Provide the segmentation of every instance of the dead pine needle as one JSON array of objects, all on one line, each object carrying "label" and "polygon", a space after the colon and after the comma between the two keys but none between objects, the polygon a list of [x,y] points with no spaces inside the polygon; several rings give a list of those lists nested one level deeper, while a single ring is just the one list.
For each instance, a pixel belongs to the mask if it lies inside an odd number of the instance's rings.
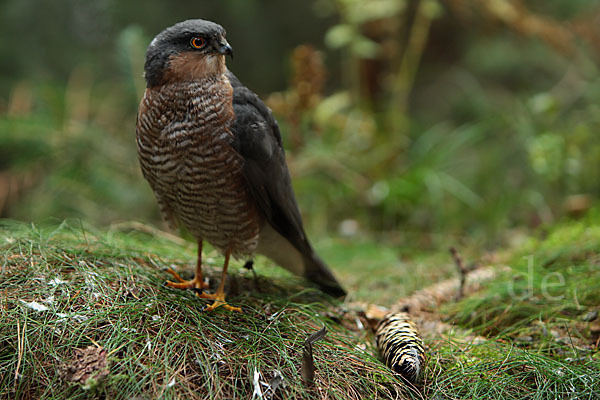
[{"label": "dead pine needle", "polygon": [[17,346],[18,352],[17,365],[15,371],[15,375],[14,379],[15,383],[15,390],[16,386],[18,380],[20,376],[19,372],[22,361],[24,349],[24,340],[25,336],[26,320],[24,323],[23,329],[21,332],[19,320],[17,320]]}]

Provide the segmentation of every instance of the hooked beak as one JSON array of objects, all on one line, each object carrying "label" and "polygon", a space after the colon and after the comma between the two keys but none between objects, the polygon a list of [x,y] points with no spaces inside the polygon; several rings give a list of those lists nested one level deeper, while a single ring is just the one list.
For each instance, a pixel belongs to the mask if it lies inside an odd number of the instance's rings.
[{"label": "hooked beak", "polygon": [[219,54],[225,55],[229,55],[233,60],[233,50],[232,48],[227,41],[223,39],[224,40],[220,41],[216,49]]}]

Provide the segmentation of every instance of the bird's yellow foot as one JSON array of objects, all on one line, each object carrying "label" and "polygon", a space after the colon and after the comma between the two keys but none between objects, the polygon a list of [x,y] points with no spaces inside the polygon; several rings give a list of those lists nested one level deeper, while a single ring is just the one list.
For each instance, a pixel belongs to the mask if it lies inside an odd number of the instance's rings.
[{"label": "bird's yellow foot", "polygon": [[171,275],[178,282],[168,281],[166,282],[166,286],[179,289],[200,289],[200,290],[208,288],[209,285],[203,281],[202,277],[196,274],[192,280],[183,280],[177,272],[170,268],[167,268],[165,271]]},{"label": "bird's yellow foot", "polygon": [[215,301],[206,307],[206,311],[212,311],[219,307],[223,307],[229,311],[242,312],[242,310],[240,307],[236,307],[229,305],[226,301],[224,292],[218,290],[215,294],[202,293],[197,295],[202,298],[211,299]]},{"label": "bird's yellow foot", "polygon": [[179,289],[195,289],[196,293],[196,296],[215,301],[206,307],[206,311],[212,311],[217,308],[222,306],[229,311],[242,312],[241,308],[232,306],[227,303],[225,299],[225,292],[217,290],[217,293],[211,294],[202,291],[210,286],[198,277],[197,273],[193,280],[186,280],[180,277],[178,273],[169,267],[165,271],[171,275],[178,282],[168,281],[166,282],[166,286]]}]

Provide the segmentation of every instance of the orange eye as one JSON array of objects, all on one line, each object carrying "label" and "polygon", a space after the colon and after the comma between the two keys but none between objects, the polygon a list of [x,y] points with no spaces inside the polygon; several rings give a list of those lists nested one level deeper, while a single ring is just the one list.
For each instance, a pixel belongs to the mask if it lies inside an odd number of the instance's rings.
[{"label": "orange eye", "polygon": [[190,43],[193,48],[200,49],[205,46],[206,42],[204,38],[200,37],[195,37],[191,39]]}]

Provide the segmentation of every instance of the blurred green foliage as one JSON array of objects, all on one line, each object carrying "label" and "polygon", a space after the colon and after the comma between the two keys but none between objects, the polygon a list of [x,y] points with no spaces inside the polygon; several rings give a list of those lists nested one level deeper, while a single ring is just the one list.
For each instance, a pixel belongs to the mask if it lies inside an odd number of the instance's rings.
[{"label": "blurred green foliage", "polygon": [[[142,77],[144,51],[152,36],[175,21],[198,16],[223,23],[236,52],[236,60],[228,65],[248,86],[269,101],[282,126],[298,199],[312,230],[355,232],[384,232],[402,237],[416,232],[480,235],[492,244],[508,227],[537,225],[586,211],[600,196],[600,84],[596,62],[600,53],[594,38],[600,35],[594,21],[600,10],[587,1],[431,0],[357,0],[188,2],[180,1],[168,7],[160,1],[135,2],[61,0],[50,3],[11,0],[0,5],[0,33],[7,39],[0,44],[2,60],[0,84],[0,214],[25,221],[78,216],[99,225],[129,219],[158,222],[160,218],[150,191],[138,170],[134,138],[135,113],[144,85]],[[292,51],[302,43],[312,44],[312,50]]]}]

